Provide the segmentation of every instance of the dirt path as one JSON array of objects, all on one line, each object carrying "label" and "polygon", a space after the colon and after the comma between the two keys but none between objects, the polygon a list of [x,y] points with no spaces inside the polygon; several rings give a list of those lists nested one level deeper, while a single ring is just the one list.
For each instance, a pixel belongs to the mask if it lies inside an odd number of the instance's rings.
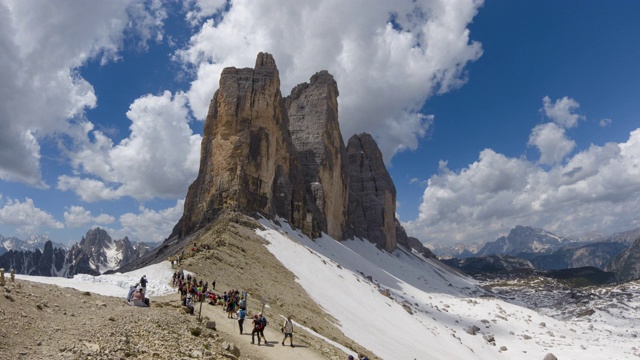
[{"label": "dirt path", "polygon": [[[231,339],[240,350],[243,356],[258,357],[262,359],[285,360],[297,360],[301,359],[312,360],[325,360],[326,358],[315,349],[304,343],[299,336],[296,336],[296,330],[305,331],[300,329],[294,329],[294,345],[293,349],[289,344],[291,342],[287,338],[286,346],[282,346],[281,342],[284,336],[280,332],[280,327],[283,320],[278,316],[265,311],[269,324],[265,329],[265,336],[268,341],[267,345],[257,345],[257,338],[255,346],[251,344],[251,331],[253,327],[251,323],[252,320],[248,314],[244,324],[244,333],[240,336],[238,323],[237,319],[229,319],[221,306],[213,306],[203,303],[202,308],[202,316],[206,316],[210,319],[216,321],[217,330],[225,333],[225,337]],[[196,304],[196,311],[199,310],[200,305]]]},{"label": "dirt path", "polygon": [[[271,313],[270,309],[266,309],[264,313],[268,321],[268,326],[264,329],[265,336],[268,341],[267,345],[257,345],[257,338],[255,346],[251,344],[252,319],[249,317],[255,312],[250,309],[243,327],[244,333],[240,336],[237,318],[229,319],[221,306],[213,306],[204,302],[202,306],[201,316],[216,322],[217,331],[224,334],[224,338],[232,342],[239,348],[241,356],[257,360],[324,360],[328,358],[322,355],[320,351],[306,343],[305,338],[312,336],[303,329],[294,326],[294,348],[291,347],[289,338],[285,343],[286,347],[281,345],[284,335],[279,331],[284,319],[277,315]],[[178,301],[180,296],[176,293],[155,298],[158,301]],[[200,303],[195,303],[195,316],[199,315]],[[302,337],[300,332],[305,332]]]}]

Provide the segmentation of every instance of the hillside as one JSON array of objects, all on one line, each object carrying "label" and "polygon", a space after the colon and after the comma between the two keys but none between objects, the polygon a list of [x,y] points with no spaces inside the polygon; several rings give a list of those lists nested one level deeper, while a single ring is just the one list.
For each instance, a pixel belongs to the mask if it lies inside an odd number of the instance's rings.
[{"label": "hillside", "polygon": [[[554,306],[553,317],[539,313],[533,305],[543,299],[556,298],[566,304],[566,293],[554,288],[536,288],[535,282],[525,288],[534,297],[528,303],[511,292],[487,292],[476,282],[432,259],[425,259],[399,248],[391,254],[377,248],[374,244],[356,239],[338,242],[327,236],[312,240],[282,221],[257,220],[235,213],[225,213],[191,240],[181,243],[187,255],[181,266],[209,282],[215,279],[219,290],[235,288],[248,291],[250,313],[263,307],[272,324],[286,314],[292,314],[297,323],[296,338],[307,349],[328,359],[345,359],[347,353],[364,352],[372,359],[530,359],[541,360],[549,352],[561,359],[635,359],[640,354],[636,347],[639,319],[638,286],[633,284],[608,290],[617,296],[606,306],[588,295],[598,290],[585,290],[574,310],[566,312]],[[237,359],[273,359],[275,348],[250,346],[249,340],[234,341],[228,325],[228,331],[220,325],[219,338],[233,340],[241,355]],[[182,320],[167,314],[166,331],[181,333],[185,328]],[[114,306],[119,319],[131,316],[131,311],[157,310]],[[47,345],[76,332],[66,330],[46,335]],[[92,338],[103,339],[113,326],[108,326],[103,330],[91,328]],[[39,332],[36,321],[28,321],[21,333]],[[56,312],[48,320],[59,324],[69,317]],[[84,307],[81,297],[70,295],[66,302]],[[145,339],[154,345],[163,335],[164,329]],[[20,311],[34,311],[38,294]],[[162,308],[170,314],[176,313],[170,302]],[[167,279],[154,279],[153,287],[167,283]],[[200,340],[195,338],[194,350],[202,351]],[[122,284],[122,293],[126,292],[129,282],[111,281]],[[20,319],[20,312],[14,308],[11,319]],[[84,336],[74,345],[82,350],[83,342]],[[85,307],[95,308],[92,300]],[[146,269],[140,269],[133,273],[139,275]],[[151,297],[154,303],[165,301]],[[325,342],[318,335],[336,343]],[[189,359],[188,352],[180,355]],[[101,277],[86,281],[100,281]]]}]

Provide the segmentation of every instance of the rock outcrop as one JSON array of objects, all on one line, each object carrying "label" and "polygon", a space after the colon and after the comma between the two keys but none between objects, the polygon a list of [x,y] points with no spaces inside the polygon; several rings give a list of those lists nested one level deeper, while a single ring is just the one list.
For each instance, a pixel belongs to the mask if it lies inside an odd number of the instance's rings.
[{"label": "rock outcrop", "polygon": [[307,196],[311,198],[319,212],[313,216],[319,217],[319,223],[322,231],[335,239],[342,240],[346,221],[348,178],[348,170],[346,151],[338,121],[338,88],[333,76],[326,71],[321,71],[312,76],[309,83],[300,84],[295,87],[285,101],[290,123],[289,127],[293,144],[298,153],[302,169]]},{"label": "rock outcrop", "polygon": [[614,272],[618,281],[628,281],[638,279],[640,278],[640,237],[634,241],[632,245],[617,256],[605,267],[605,270]]},{"label": "rock outcrop", "polygon": [[395,216],[396,202],[396,191],[395,186],[385,166],[382,154],[372,136],[366,133],[351,136],[348,142],[347,149],[350,170],[349,187],[348,222],[354,236],[365,238],[374,243],[379,247],[388,251],[393,251],[396,247],[396,220]]},{"label": "rock outcrop", "polygon": [[[271,54],[259,53],[254,68],[225,68],[221,75],[219,87],[212,99],[203,132],[199,175],[189,188],[186,198],[183,215],[164,245],[165,249],[210,224],[225,211],[238,212],[253,216],[257,213],[270,218],[281,217],[310,237],[319,237],[323,231],[338,241],[357,236],[368,239],[380,248],[391,252],[396,249],[398,233],[401,234],[401,244],[408,248],[412,248],[403,229],[395,217],[396,189],[386,169],[381,152],[370,134],[354,135],[345,149],[338,121],[338,87],[333,77],[326,71],[321,71],[312,76],[309,83],[297,85],[287,98],[281,97],[279,73]],[[428,255],[424,248],[418,247],[418,251]]]},{"label": "rock outcrop", "polygon": [[201,159],[198,177],[189,188],[186,198],[183,217],[172,235],[186,236],[207,225],[225,208],[253,215],[257,212],[269,217],[280,216],[288,220],[295,226],[308,231],[314,226],[307,221],[303,180],[299,162],[289,134],[289,121],[280,90],[279,72],[271,54],[259,53],[254,68],[225,68],[221,74],[219,90],[214,94],[205,123],[201,149]]}]

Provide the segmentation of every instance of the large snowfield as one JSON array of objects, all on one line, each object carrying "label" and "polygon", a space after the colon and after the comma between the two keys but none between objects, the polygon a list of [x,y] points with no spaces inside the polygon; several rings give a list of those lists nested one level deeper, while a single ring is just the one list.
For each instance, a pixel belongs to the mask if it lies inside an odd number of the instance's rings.
[{"label": "large snowfield", "polygon": [[[383,359],[543,359],[548,352],[560,359],[638,359],[640,355],[638,299],[631,299],[615,311],[598,310],[588,317],[560,320],[527,308],[516,300],[508,302],[486,294],[475,281],[431,260],[398,250],[391,254],[380,250],[367,241],[357,240],[338,242],[327,236],[312,240],[281,221],[276,223],[262,219],[265,229],[255,231],[268,241],[267,249],[296,275],[298,281],[316,302],[320,304],[346,335]],[[18,275],[20,279],[59,285],[109,296],[125,297],[130,285],[135,284],[143,274],[149,279],[148,294],[153,297],[175,292],[169,285],[173,271],[167,261],[128,273],[96,276],[77,275],[72,279],[24,276]],[[475,336],[464,330],[475,325],[480,329]]]}]

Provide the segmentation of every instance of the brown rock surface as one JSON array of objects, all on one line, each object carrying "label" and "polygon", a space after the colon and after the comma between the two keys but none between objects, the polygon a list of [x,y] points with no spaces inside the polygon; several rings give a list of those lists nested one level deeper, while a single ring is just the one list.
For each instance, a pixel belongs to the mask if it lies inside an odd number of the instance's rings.
[{"label": "brown rock surface", "polygon": [[184,215],[172,235],[186,236],[201,228],[213,220],[223,208],[252,214],[259,212],[271,217],[278,215],[292,222],[294,226],[307,230],[303,222],[306,218],[303,181],[297,155],[291,141],[288,128],[288,119],[281,94],[279,75],[274,59],[270,54],[260,53],[257,58],[255,68],[225,68],[221,74],[219,90],[214,94],[205,123],[201,151],[201,161],[198,177],[190,187],[185,202]]},{"label": "brown rock surface", "polygon": [[348,180],[348,168],[345,148],[338,121],[338,88],[333,76],[326,71],[321,71],[311,77],[310,82],[297,85],[285,100],[290,122],[289,127],[292,139],[299,156],[305,183],[305,190],[319,211],[313,214],[317,219],[321,230],[337,240],[342,240],[346,219]]}]

